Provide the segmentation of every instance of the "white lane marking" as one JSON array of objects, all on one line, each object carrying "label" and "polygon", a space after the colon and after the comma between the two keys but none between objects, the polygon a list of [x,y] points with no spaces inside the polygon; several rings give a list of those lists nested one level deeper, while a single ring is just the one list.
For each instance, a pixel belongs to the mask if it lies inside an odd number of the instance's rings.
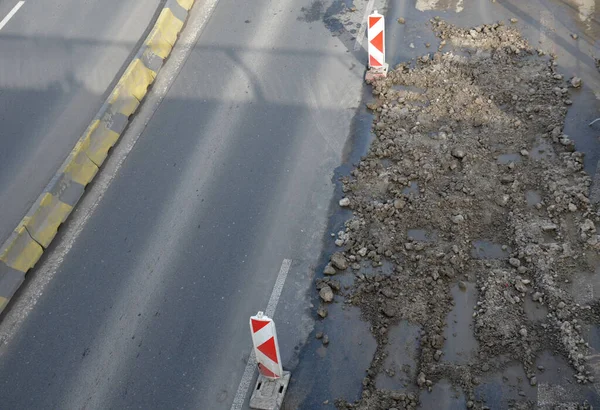
[{"label": "white lane marking", "polygon": [[23,5],[26,1],[19,1],[8,14],[1,22],[0,20],[0,29],[1,31],[8,22],[17,12]]},{"label": "white lane marking", "polygon": [[367,24],[368,16],[373,9],[375,0],[369,0],[366,7],[362,22],[361,23],[354,47],[354,51],[358,51],[364,45],[362,45],[365,35],[366,28]]},{"label": "white lane marking", "polygon": [[[239,410],[242,408],[256,370],[256,361],[254,352],[253,348],[239,385],[230,410]],[[274,285],[273,290],[265,311],[265,315],[271,318],[274,317],[276,307],[278,303],[288,273],[291,265],[292,259],[284,259],[281,266],[278,276]]]}]

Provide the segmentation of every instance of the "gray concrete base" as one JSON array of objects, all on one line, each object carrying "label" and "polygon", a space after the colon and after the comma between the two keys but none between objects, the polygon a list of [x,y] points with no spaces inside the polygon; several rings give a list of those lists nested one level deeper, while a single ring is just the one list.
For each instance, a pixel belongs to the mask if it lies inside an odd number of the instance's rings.
[{"label": "gray concrete base", "polygon": [[278,410],[281,406],[290,380],[291,374],[290,372],[284,371],[282,377],[276,380],[269,379],[260,374],[259,375],[249,403],[250,408],[260,410]]},{"label": "gray concrete base", "polygon": [[389,66],[386,62],[383,66],[385,67],[379,68],[370,67],[367,71],[365,75],[365,80],[368,84],[369,83],[378,78],[383,78],[387,77]]}]

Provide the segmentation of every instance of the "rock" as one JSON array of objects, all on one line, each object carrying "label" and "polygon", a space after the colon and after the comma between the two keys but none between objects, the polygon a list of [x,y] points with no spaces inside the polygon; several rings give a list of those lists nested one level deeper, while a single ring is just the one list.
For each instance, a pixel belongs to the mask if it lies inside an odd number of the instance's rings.
[{"label": "rock", "polygon": [[469,34],[472,38],[476,38],[478,35],[477,31],[472,29],[470,31],[469,29]]},{"label": "rock", "polygon": [[532,296],[532,300],[538,302],[536,301],[540,301],[542,298],[543,294],[539,292],[535,292]]},{"label": "rock", "polygon": [[465,158],[466,154],[466,152],[465,151],[461,149],[456,148],[452,150],[451,155],[456,158],[462,160]]},{"label": "rock", "polygon": [[558,303],[557,308],[560,309],[564,309],[566,306],[565,302],[562,301]]},{"label": "rock", "polygon": [[481,370],[484,372],[486,372],[490,370],[490,367],[488,363],[484,363],[481,367]]},{"label": "rock", "polygon": [[524,149],[520,151],[520,153],[522,156],[527,157],[529,156],[529,152],[526,150]]},{"label": "rock", "polygon": [[519,330],[519,334],[523,337],[526,338],[528,334],[528,333],[526,328],[522,328]]},{"label": "rock", "polygon": [[456,224],[458,224],[464,222],[465,219],[463,215],[459,214],[452,217],[452,222]]},{"label": "rock", "polygon": [[410,43],[409,46],[410,48],[414,49],[415,47],[413,43]]},{"label": "rock", "polygon": [[348,268],[348,262],[344,255],[343,254],[339,252],[335,252],[330,258],[332,266],[340,270],[344,270]]},{"label": "rock", "polygon": [[568,206],[569,211],[572,212],[576,212],[577,210],[578,209],[576,205],[572,203],[569,203]]},{"label": "rock", "polygon": [[335,240],[335,245],[339,247],[342,247],[344,245],[344,241],[342,239],[339,239]]},{"label": "rock", "polygon": [[388,298],[394,298],[396,295],[394,291],[391,288],[387,287],[383,289],[382,289],[381,293]]},{"label": "rock", "polygon": [[348,207],[350,204],[350,199],[346,197],[344,198],[343,198],[339,201],[339,205],[342,207]]},{"label": "rock", "polygon": [[324,335],[322,340],[322,344],[326,346],[327,345],[329,344],[329,339],[328,335]]},{"label": "rock", "polygon": [[582,225],[580,227],[581,231],[584,232],[592,232],[592,233],[596,232],[595,224],[590,219],[586,219]]},{"label": "rock", "polygon": [[519,292],[524,293],[527,291],[527,288],[520,279],[517,279],[515,282],[515,287]]},{"label": "rock", "polygon": [[576,40],[577,38],[578,40],[578,35],[576,33],[572,33],[571,36],[572,38]]},{"label": "rock", "polygon": [[434,354],[434,360],[439,361],[441,357],[443,352],[440,350],[436,350],[436,352]]},{"label": "rock", "polygon": [[361,248],[357,253],[362,257],[365,257],[368,251],[369,250],[365,247]]},{"label": "rock", "polygon": [[326,307],[322,306],[318,308],[317,313],[321,318],[326,318],[328,314],[328,311]]},{"label": "rock", "polygon": [[571,84],[574,88],[578,88],[581,87],[582,83],[582,82],[581,78],[577,77],[573,77],[571,80]]},{"label": "rock", "polygon": [[328,263],[324,269],[323,273],[325,274],[323,275],[335,275],[337,271],[335,269],[331,264],[332,263]]},{"label": "rock", "polygon": [[537,380],[536,376],[532,376],[534,377],[531,377],[530,381],[530,385],[532,386],[536,386],[537,384]]},{"label": "rock", "polygon": [[558,228],[556,224],[552,223],[544,223],[541,225],[541,229],[544,231],[552,231],[557,229]]},{"label": "rock", "polygon": [[420,372],[417,379],[417,384],[419,387],[423,387],[425,385],[426,381],[426,377],[424,373],[422,372]]},{"label": "rock", "polygon": [[339,280],[329,280],[327,284],[331,287],[334,292],[339,291],[340,291],[341,287]]},{"label": "rock", "polygon": [[430,343],[432,348],[439,349],[442,347],[443,347],[444,342],[444,338],[440,335],[437,334],[433,336],[432,335]]},{"label": "rock", "polygon": [[406,399],[406,394],[397,392],[398,391],[392,391],[390,394],[390,398],[391,396],[392,400],[399,401],[405,401]]},{"label": "rock", "polygon": [[516,258],[510,258],[509,260],[509,264],[514,267],[519,267],[521,264],[520,260]]},{"label": "rock", "polygon": [[458,285],[459,289],[463,291],[466,291],[467,289],[467,287],[465,283],[466,282],[460,281],[459,280]]},{"label": "rock", "polygon": [[514,24],[518,22],[518,19],[514,18],[511,18],[510,21],[513,25]]},{"label": "rock", "polygon": [[330,287],[326,285],[319,291],[319,295],[324,302],[328,303],[332,301],[334,296],[332,289]]},{"label": "rock", "polygon": [[536,367],[538,368],[538,370],[543,372],[545,369],[545,367],[541,365],[540,365]]},{"label": "rock", "polygon": [[384,315],[389,318],[392,318],[396,315],[395,310],[391,305],[387,304],[381,309],[381,310]]},{"label": "rock", "polygon": [[473,408],[474,404],[474,402],[469,400],[466,404],[466,407],[469,409]]},{"label": "rock", "polygon": [[405,201],[402,199],[395,199],[394,202],[394,208],[399,209],[403,209],[405,205]]},{"label": "rock", "polygon": [[321,339],[323,338],[323,332],[317,332],[315,336],[315,338],[320,340]]},{"label": "rock", "polygon": [[405,24],[405,19],[403,17],[399,17],[401,18],[398,18],[397,22],[400,24]]}]

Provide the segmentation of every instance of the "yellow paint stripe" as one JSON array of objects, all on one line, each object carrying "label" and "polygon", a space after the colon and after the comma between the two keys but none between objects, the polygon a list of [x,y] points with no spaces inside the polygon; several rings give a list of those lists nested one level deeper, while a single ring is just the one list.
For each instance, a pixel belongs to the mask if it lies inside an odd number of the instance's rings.
[{"label": "yellow paint stripe", "polygon": [[193,5],[195,0],[177,0],[177,1],[181,7],[185,8],[186,10],[190,10]]},{"label": "yellow paint stripe", "polygon": [[79,140],[72,151],[63,170],[63,172],[69,176],[71,180],[85,186],[92,180],[98,171],[98,167],[92,162],[86,154],[86,152],[89,148],[90,143],[90,139],[84,137]]},{"label": "yellow paint stripe", "polygon": [[163,9],[156,22],[155,27],[159,29],[164,36],[164,40],[173,46],[177,39],[178,35],[182,28],[184,23],[175,16],[169,8]]},{"label": "yellow paint stripe", "polygon": [[2,312],[7,305],[9,301],[9,299],[5,297],[1,297],[0,295],[0,312]]},{"label": "yellow paint stripe", "polygon": [[24,224],[32,238],[45,248],[47,248],[57,233],[58,228],[66,219],[72,210],[72,206],[64,203],[57,197],[49,193],[45,193],[38,202],[37,207],[34,212],[29,214]]},{"label": "yellow paint stripe", "polygon": [[107,156],[109,150],[119,139],[120,135],[108,128],[106,122],[98,120],[94,126],[92,132],[87,137],[89,140],[89,146],[86,151],[87,156],[96,164],[99,166],[103,163]]},{"label": "yellow paint stripe", "polygon": [[7,242],[5,247],[0,255],[0,260],[10,267],[25,273],[36,264],[43,252],[43,248],[31,238],[22,223],[15,229],[15,230]]},{"label": "yellow paint stripe", "polygon": [[171,51],[173,46],[168,42],[163,33],[158,26],[155,26],[149,35],[146,44],[153,53],[158,56],[164,59],[169,55]]},{"label": "yellow paint stripe", "polygon": [[153,82],[153,74],[152,70],[148,69],[138,57],[128,66],[119,83],[123,90],[129,94],[134,96],[140,102],[146,95],[148,86]]}]

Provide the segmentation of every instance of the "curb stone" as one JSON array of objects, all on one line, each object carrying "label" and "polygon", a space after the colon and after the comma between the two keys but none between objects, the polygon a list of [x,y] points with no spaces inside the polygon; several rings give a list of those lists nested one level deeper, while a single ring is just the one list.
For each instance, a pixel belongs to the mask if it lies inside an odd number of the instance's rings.
[{"label": "curb stone", "polygon": [[99,111],[57,172],[13,232],[0,248],[0,314],[24,280],[27,272],[32,269],[55,237],[59,227],[68,217],[82,196],[86,187],[93,179],[106,159],[109,151],[116,143],[129,121],[130,116],[135,113],[176,42],[195,0],[167,0],[153,28]]}]

